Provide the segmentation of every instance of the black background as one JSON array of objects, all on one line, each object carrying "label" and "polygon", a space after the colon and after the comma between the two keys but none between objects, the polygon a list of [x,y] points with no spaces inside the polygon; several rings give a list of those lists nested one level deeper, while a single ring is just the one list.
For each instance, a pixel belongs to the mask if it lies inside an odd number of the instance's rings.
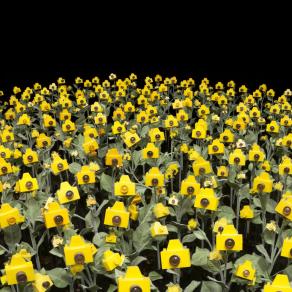
[{"label": "black background", "polygon": [[88,2],[76,3],[65,2],[63,7],[52,2],[46,7],[33,6],[28,8],[17,5],[10,10],[2,9],[1,28],[0,88],[8,95],[14,85],[22,87],[30,86],[37,81],[46,86],[62,75],[68,83],[73,82],[75,77],[91,78],[97,75],[106,79],[111,72],[117,73],[118,77],[125,78],[133,71],[141,78],[159,73],[166,77],[176,75],[179,79],[193,77],[198,83],[202,77],[208,77],[212,82],[234,80],[238,85],[245,84],[253,90],[262,83],[267,83],[268,87],[276,89],[278,95],[291,86],[291,53],[290,34],[291,22],[286,7],[277,7],[274,3],[269,6],[264,2],[258,7],[246,3],[238,4],[236,8],[233,3],[217,4],[206,2],[202,5],[191,6],[189,2],[180,1],[180,5],[168,2],[129,2],[124,3],[106,2],[106,5],[91,6]]}]

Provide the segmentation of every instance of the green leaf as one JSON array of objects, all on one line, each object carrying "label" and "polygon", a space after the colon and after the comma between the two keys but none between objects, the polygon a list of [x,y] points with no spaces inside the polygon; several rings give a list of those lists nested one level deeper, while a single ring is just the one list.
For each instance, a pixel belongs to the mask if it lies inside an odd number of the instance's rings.
[{"label": "green leaf", "polygon": [[99,216],[94,216],[93,212],[91,210],[86,214],[85,219],[86,228],[92,228],[96,233],[100,224],[100,220]]},{"label": "green leaf", "polygon": [[207,265],[208,259],[208,258],[210,251],[208,249],[202,248],[197,247],[195,252],[192,256],[192,265],[196,266],[200,266]]},{"label": "green leaf", "polygon": [[195,241],[197,237],[196,236],[194,233],[190,233],[192,234],[188,234],[183,237],[182,242],[183,243],[189,243]]},{"label": "green leaf", "polygon": [[151,281],[154,281],[159,280],[164,278],[160,275],[160,274],[155,271],[151,271],[148,275],[150,277]]},{"label": "green leaf", "polygon": [[101,174],[100,183],[101,189],[102,189],[110,193],[113,191],[113,182],[112,177],[104,173]]},{"label": "green leaf", "polygon": [[132,155],[132,158],[134,165],[135,170],[139,164],[141,157],[141,151],[139,151],[135,150]]},{"label": "green leaf", "polygon": [[63,288],[67,287],[71,280],[70,274],[65,270],[62,268],[55,268],[51,270],[46,271],[48,272],[47,273],[50,277],[57,288]]},{"label": "green leaf", "polygon": [[286,267],[283,271],[284,273],[288,275],[290,283],[292,280],[292,265],[290,265]]},{"label": "green leaf", "polygon": [[93,238],[92,241],[95,245],[99,247],[103,245],[104,245],[105,241],[105,236],[108,234],[104,232],[98,232],[100,233],[96,233]]},{"label": "green leaf", "polygon": [[195,230],[193,233],[197,239],[201,240],[205,240],[206,239],[206,235],[204,231],[202,230]]},{"label": "green leaf", "polygon": [[30,222],[34,225],[36,220],[37,220],[39,216],[40,219],[40,210],[41,206],[40,202],[33,198],[31,198],[26,202],[27,210],[25,212],[26,217],[28,217]]},{"label": "green leaf", "polygon": [[21,240],[21,230],[19,226],[19,225],[16,224],[3,229],[4,235],[4,240],[8,247],[13,251],[16,246],[17,243],[18,245]]},{"label": "green leaf", "polygon": [[275,233],[268,230],[265,230],[263,234],[263,237],[266,243],[270,245],[273,245],[274,243],[275,237]]},{"label": "green leaf", "polygon": [[56,247],[52,249],[48,252],[51,254],[58,257],[63,258],[64,256],[64,254],[60,252],[60,250]]},{"label": "green leaf", "polygon": [[271,213],[275,213],[275,208],[277,204],[277,202],[272,199],[269,199],[267,203],[266,210],[267,212]]},{"label": "green leaf", "polygon": [[201,282],[193,280],[194,281],[191,281],[189,285],[186,287],[185,286],[184,292],[191,292],[195,291],[195,290],[201,283]]},{"label": "green leaf", "polygon": [[117,290],[117,286],[112,284],[111,284],[107,290],[107,292],[113,292]]},{"label": "green leaf", "polygon": [[234,211],[231,207],[227,206],[221,206],[217,212],[217,216],[220,218],[226,217],[225,218],[229,221],[231,221],[236,217]]},{"label": "green leaf", "polygon": [[271,263],[271,260],[269,255],[263,244],[259,244],[261,245],[256,245],[256,249],[263,255],[264,255],[265,259],[269,262]]},{"label": "green leaf", "polygon": [[133,233],[133,239],[132,237],[134,248],[135,248],[137,252],[141,252],[142,250],[146,248],[151,241],[150,230],[150,224],[147,222],[143,222],[145,223],[140,224]]},{"label": "green leaf", "polygon": [[221,285],[215,282],[211,281],[203,281],[202,283],[201,292],[222,292],[223,290]]},{"label": "green leaf", "polygon": [[73,174],[75,174],[81,170],[81,165],[79,163],[75,162],[74,162],[70,164],[69,165],[69,171]]},{"label": "green leaf", "polygon": [[140,264],[142,262],[148,259],[142,256],[137,256],[131,263],[131,265],[136,266]]}]

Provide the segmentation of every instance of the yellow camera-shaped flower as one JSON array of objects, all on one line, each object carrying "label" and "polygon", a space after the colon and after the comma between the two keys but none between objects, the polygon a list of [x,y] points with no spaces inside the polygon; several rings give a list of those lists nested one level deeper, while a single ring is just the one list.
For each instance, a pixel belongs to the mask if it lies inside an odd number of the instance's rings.
[{"label": "yellow camera-shaped flower", "polygon": [[105,164],[108,166],[114,166],[119,167],[123,165],[123,160],[122,156],[118,151],[118,149],[114,148],[107,150],[107,152],[105,158]]},{"label": "yellow camera-shaped flower", "polygon": [[0,210],[0,228],[4,229],[5,228],[12,225],[24,222],[25,218],[22,216],[17,208],[13,208],[9,203],[5,203],[1,205]]},{"label": "yellow camera-shaped flower", "polygon": [[60,203],[60,204],[64,204],[69,203],[73,201],[79,200],[80,198],[79,192],[77,187],[74,187],[69,184],[70,183],[66,181],[61,183],[60,188],[61,189],[57,190],[56,194]]},{"label": "yellow camera-shaped flower", "polygon": [[169,114],[164,122],[165,128],[171,128],[176,127],[178,126],[178,122],[176,118],[174,116],[170,115]]},{"label": "yellow camera-shaped flower", "polygon": [[235,273],[236,276],[250,281],[254,281],[253,280],[255,276],[256,270],[254,269],[251,261],[248,260],[243,263],[238,265],[238,266]]},{"label": "yellow camera-shaped flower", "polygon": [[96,179],[95,178],[95,172],[91,170],[89,166],[87,165],[83,166],[82,166],[81,170],[76,174],[77,179],[77,183],[80,185],[87,184],[91,184],[95,183]]},{"label": "yellow camera-shaped flower", "polygon": [[75,130],[76,128],[75,123],[68,119],[62,124],[62,131],[65,132],[71,132]]},{"label": "yellow camera-shaped flower", "polygon": [[17,180],[15,187],[15,191],[21,193],[27,192],[31,192],[39,189],[38,182],[36,178],[32,178],[30,174],[28,173],[24,173],[22,177],[18,182]]},{"label": "yellow camera-shaped flower", "polygon": [[33,284],[34,291],[37,292],[44,292],[50,288],[53,284],[53,283],[51,279],[48,275],[44,275],[40,273],[35,273],[35,280]]},{"label": "yellow camera-shaped flower", "polygon": [[116,201],[112,207],[108,207],[106,210],[105,214],[104,223],[105,225],[114,226],[122,228],[127,228],[129,223],[129,212],[127,212],[123,202]]},{"label": "yellow camera-shaped flower", "polygon": [[34,151],[30,148],[27,148],[25,152],[22,157],[23,161],[23,162],[25,165],[29,165],[33,163],[35,163],[39,161],[38,159],[38,155],[36,151]]},{"label": "yellow camera-shaped flower", "polygon": [[150,129],[148,134],[150,138],[150,141],[153,143],[163,141],[165,140],[165,137],[164,132],[160,131],[159,128],[154,128]]},{"label": "yellow camera-shaped flower", "polygon": [[37,148],[45,148],[51,145],[51,138],[47,136],[43,133],[42,133],[36,138],[36,142]]},{"label": "yellow camera-shaped flower", "polygon": [[166,225],[163,225],[159,222],[157,221],[152,224],[150,230],[152,238],[153,237],[163,236],[168,235],[168,230]]},{"label": "yellow camera-shaped flower", "polygon": [[268,193],[272,192],[273,184],[273,182],[270,176],[267,172],[263,172],[253,180],[253,186],[252,190],[253,192],[262,193]]},{"label": "yellow camera-shaped flower", "polygon": [[292,163],[291,159],[287,157],[288,158],[283,159],[283,160],[279,165],[279,174],[282,175],[291,175],[292,173]]},{"label": "yellow camera-shaped flower", "polygon": [[142,275],[140,270],[138,266],[128,266],[128,267],[124,277],[120,276],[118,279],[118,292],[128,292],[135,291],[150,292],[150,284],[151,282],[149,277],[145,277]]},{"label": "yellow camera-shaped flower", "polygon": [[278,133],[279,131],[279,126],[276,121],[272,121],[271,123],[267,124],[266,129],[267,132],[274,133]]},{"label": "yellow camera-shaped flower", "polygon": [[45,114],[43,116],[43,124],[45,128],[56,127],[56,120],[49,115]]},{"label": "yellow camera-shaped flower", "polygon": [[164,176],[160,171],[158,167],[153,167],[146,173],[145,178],[145,184],[146,186],[161,187],[164,185]]},{"label": "yellow camera-shaped flower", "polygon": [[240,218],[245,219],[250,219],[254,218],[254,213],[252,209],[249,205],[245,205],[240,211]]},{"label": "yellow camera-shaped flower", "polygon": [[191,175],[190,174],[187,178],[182,181],[181,185],[180,194],[183,195],[196,195],[200,190],[200,185],[196,180],[195,176]]},{"label": "yellow camera-shaped flower", "polygon": [[111,126],[112,132],[115,136],[116,135],[126,132],[126,128],[124,124],[120,123],[119,121],[115,121],[113,125]]},{"label": "yellow camera-shaped flower", "polygon": [[115,269],[117,267],[122,265],[124,261],[125,257],[124,255],[120,255],[119,253],[115,253],[110,250],[108,250],[104,252],[103,256],[102,263],[106,271],[111,271]]},{"label": "yellow camera-shaped flower", "polygon": [[85,136],[84,142],[82,146],[85,153],[85,154],[90,155],[90,154],[94,154],[98,153],[95,151],[99,149],[99,147],[98,143],[94,138],[86,137]]},{"label": "yellow camera-shaped flower", "polygon": [[220,177],[228,177],[229,171],[227,167],[225,166],[220,166],[219,168],[218,166],[217,172],[217,176]]},{"label": "yellow camera-shaped flower", "polygon": [[154,145],[154,143],[148,143],[146,147],[147,148],[142,149],[142,158],[145,159],[155,159],[159,158],[159,148]]},{"label": "yellow camera-shaped flower", "polygon": [[246,158],[244,154],[241,149],[235,149],[229,156],[229,164],[234,165],[244,166],[246,162]]},{"label": "yellow camera-shaped flower", "polygon": [[69,169],[68,163],[66,159],[61,159],[59,155],[57,155],[53,158],[53,162],[51,164],[51,169],[54,175],[57,175],[62,172]]},{"label": "yellow camera-shaped flower", "polygon": [[292,237],[288,238],[285,238],[283,242],[281,253],[282,258],[283,257],[286,257],[291,259],[292,257]]},{"label": "yellow camera-shaped flower", "polygon": [[280,200],[275,209],[277,213],[281,214],[283,216],[289,220],[292,221],[292,196],[282,196],[281,200]]},{"label": "yellow camera-shaped flower", "polygon": [[222,232],[223,233],[218,233],[216,236],[216,249],[220,251],[225,251],[223,250],[230,251],[238,251],[242,250],[243,246],[243,239],[242,234],[238,234],[237,229],[236,231],[235,227],[231,224],[225,226]]},{"label": "yellow camera-shaped flower", "polygon": [[26,260],[20,253],[16,253],[18,254],[13,255],[9,263],[5,265],[5,276],[1,277],[1,281],[3,284],[6,283],[9,285],[22,284],[22,285],[28,282],[34,281],[35,279],[35,275],[32,262],[30,261],[26,261]]},{"label": "yellow camera-shaped flower", "polygon": [[64,248],[65,262],[67,266],[71,266],[76,264],[81,265],[93,262],[93,255],[98,251],[92,243],[85,242],[84,238],[79,235],[75,235],[71,237],[70,242],[69,244],[66,244]]},{"label": "yellow camera-shaped flower", "polygon": [[194,207],[213,211],[217,210],[219,204],[219,200],[216,196],[214,190],[210,188],[201,188],[199,192],[196,196],[194,204]]},{"label": "yellow camera-shaped flower", "polygon": [[215,139],[215,141],[214,139],[211,145],[208,145],[208,153],[209,155],[213,155],[224,154],[224,144],[222,143],[220,143],[219,139]]},{"label": "yellow camera-shaped flower", "polygon": [[191,266],[190,253],[189,249],[184,247],[183,246],[179,239],[173,239],[168,241],[168,247],[163,249],[160,254],[161,258],[161,261],[162,269],[185,268]]},{"label": "yellow camera-shaped flower", "polygon": [[130,148],[136,144],[141,140],[137,133],[132,133],[129,131],[125,133],[123,137],[123,140],[127,147]]},{"label": "yellow camera-shaped flower", "polygon": [[154,205],[153,212],[156,218],[161,218],[169,215],[170,213],[169,208],[162,203],[158,203]]},{"label": "yellow camera-shaped flower", "polygon": [[262,151],[261,150],[259,145],[255,144],[253,144],[251,150],[249,152],[249,161],[262,162],[264,161],[265,157],[265,153]]},{"label": "yellow camera-shaped flower", "polygon": [[6,175],[11,173],[13,172],[11,164],[4,159],[0,157],[0,176]]},{"label": "yellow camera-shaped flower", "polygon": [[210,162],[205,160],[204,158],[200,156],[194,161],[192,165],[195,176],[199,176],[208,174],[212,172],[212,168]]},{"label": "yellow camera-shaped flower", "polygon": [[56,202],[52,202],[48,204],[48,209],[44,211],[44,219],[45,225],[47,229],[55,227],[63,226],[69,223],[70,222],[69,218],[69,214],[67,209],[65,208],[61,208],[59,204]]},{"label": "yellow camera-shaped flower", "polygon": [[136,190],[135,183],[133,183],[130,179],[128,175],[122,175],[119,182],[115,182],[114,187],[114,195],[119,196],[133,196],[136,194]]},{"label": "yellow camera-shaped flower", "polygon": [[279,274],[278,273],[272,283],[269,283],[265,284],[263,291],[264,292],[279,292],[277,291],[286,292],[292,292],[292,290],[291,286],[289,282],[289,279],[287,275]]}]

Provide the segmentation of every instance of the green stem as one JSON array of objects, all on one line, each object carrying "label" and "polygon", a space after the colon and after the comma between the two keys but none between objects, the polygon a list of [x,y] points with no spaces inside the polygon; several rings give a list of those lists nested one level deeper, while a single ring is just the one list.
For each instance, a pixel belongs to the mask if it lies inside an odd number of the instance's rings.
[{"label": "green stem", "polygon": [[31,239],[32,244],[33,248],[36,252],[35,256],[36,262],[37,270],[40,270],[41,268],[41,266],[39,256],[37,250],[37,246],[35,238],[33,235],[33,231],[31,226],[29,226],[30,239]]}]

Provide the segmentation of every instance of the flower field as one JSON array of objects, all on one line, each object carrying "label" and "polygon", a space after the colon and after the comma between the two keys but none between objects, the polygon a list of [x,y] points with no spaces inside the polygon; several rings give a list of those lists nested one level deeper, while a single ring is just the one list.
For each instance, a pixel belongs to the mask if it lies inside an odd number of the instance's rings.
[{"label": "flower field", "polygon": [[112,73],[107,80],[100,80],[97,76],[88,81],[78,77],[71,83],[60,77],[55,83],[44,85],[37,83],[25,88],[14,87],[11,92],[0,91],[0,265],[1,273],[0,292],[17,291],[112,291],[127,292],[166,291],[170,292],[213,291],[292,291],[292,142],[291,91],[277,92],[263,84],[254,89],[237,84],[233,81],[212,83],[206,77],[202,80],[167,78],[157,75],[140,81],[134,73],[122,80]]}]

